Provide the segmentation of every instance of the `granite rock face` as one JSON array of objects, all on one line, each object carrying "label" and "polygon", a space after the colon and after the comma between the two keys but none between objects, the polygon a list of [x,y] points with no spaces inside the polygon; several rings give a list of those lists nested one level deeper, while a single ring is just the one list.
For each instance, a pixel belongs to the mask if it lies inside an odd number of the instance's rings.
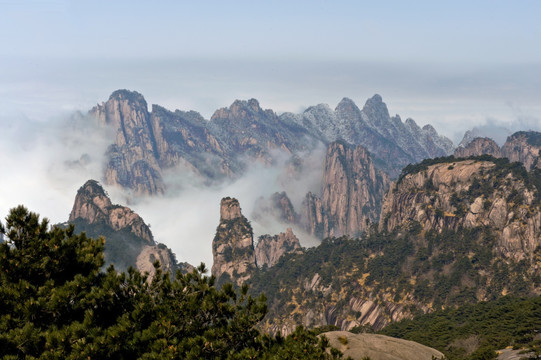
[{"label": "granite rock face", "polygon": [[96,180],[89,180],[78,190],[68,222],[74,224],[76,232],[84,231],[91,237],[103,236],[105,240],[105,262],[114,264],[117,269],[124,270],[132,266],[142,272],[148,272],[151,279],[155,271],[153,263],[157,260],[164,271],[173,273],[177,269],[188,269],[189,264],[177,264],[173,253],[165,245],[156,243],[149,228],[140,216],[127,207],[112,204],[106,192]]},{"label": "granite rock face", "polygon": [[480,227],[487,226],[494,230],[498,237],[497,249],[502,256],[519,261],[524,258],[531,259],[541,243],[541,213],[536,191],[528,186],[522,178],[511,170],[492,161],[478,160],[468,160],[445,162],[427,166],[425,169],[405,175],[398,182],[394,183],[386,195],[382,207],[379,226],[381,230],[391,230],[413,221],[420,223],[423,228],[436,230]]},{"label": "granite rock face", "polygon": [[313,235],[319,238],[325,238],[325,229],[328,229],[328,220],[324,211],[321,198],[311,192],[308,192],[303,202],[303,211],[301,217],[301,223],[308,233]]},{"label": "granite rock face", "polygon": [[485,138],[477,137],[468,142],[466,146],[459,146],[455,151],[454,156],[458,158],[463,158],[473,156],[479,156],[485,154],[493,156],[497,158],[502,157],[501,151],[499,147],[495,141],[489,138]]},{"label": "granite rock face", "polygon": [[310,192],[307,196],[304,203],[303,222],[308,232],[322,238],[332,236],[336,237],[344,235],[357,236],[368,227],[370,223],[378,222],[382,198],[389,185],[389,179],[387,175],[376,168],[367,150],[360,146],[352,146],[342,141],[337,141],[329,144],[327,151],[324,170],[322,195],[321,200]]},{"label": "granite rock face", "polygon": [[220,207],[220,222],[217,228],[215,236],[212,243],[213,263],[211,271],[214,276],[220,281],[232,281],[239,285],[243,283],[250,278],[252,273],[256,270],[256,261],[253,237],[253,231],[251,226],[247,219],[242,215],[238,199],[227,197],[221,200]]},{"label": "granite rock face", "polygon": [[289,112],[280,116],[291,119],[306,128],[310,134],[326,143],[341,139],[351,144],[363,146],[371,153],[378,168],[382,169],[392,177],[396,177],[404,166],[410,163],[415,163],[423,159],[448,155],[452,153],[454,148],[451,140],[439,135],[433,127],[429,125],[420,128],[413,119],[407,119],[404,124],[398,115],[390,117],[386,104],[382,100],[381,96],[377,94],[367,100],[362,110],[350,99],[344,98],[333,111],[326,105],[319,105],[307,108],[304,113],[296,115]]},{"label": "granite rock face", "polygon": [[89,180],[79,189],[68,221],[75,221],[77,218],[83,220],[89,224],[103,224],[110,227],[115,231],[127,231],[146,241],[149,244],[154,244],[154,240],[150,230],[141,217],[130,209],[126,207],[118,205],[113,205],[105,191],[97,181],[93,180]]},{"label": "granite rock face", "polygon": [[264,235],[259,238],[255,251],[256,263],[259,268],[261,268],[265,266],[270,267],[277,263],[280,258],[287,253],[296,252],[302,252],[299,240],[294,234],[291,228],[288,228],[285,233],[281,233],[273,236],[268,235]]},{"label": "granite rock face", "polygon": [[523,163],[525,168],[529,171],[538,165],[541,147],[541,133],[533,131],[521,131],[515,133],[507,138],[507,140],[502,148],[502,156],[507,158],[511,161],[517,161]]},{"label": "granite rock face", "polygon": [[123,90],[118,90],[111,95],[108,101],[93,108],[89,113],[97,118],[102,124],[110,126],[116,130],[116,142],[110,146],[107,153],[109,159],[104,176],[107,185],[119,185],[133,190],[138,193],[155,194],[164,192],[165,188],[157,159],[157,149],[146,101],[140,93]]}]

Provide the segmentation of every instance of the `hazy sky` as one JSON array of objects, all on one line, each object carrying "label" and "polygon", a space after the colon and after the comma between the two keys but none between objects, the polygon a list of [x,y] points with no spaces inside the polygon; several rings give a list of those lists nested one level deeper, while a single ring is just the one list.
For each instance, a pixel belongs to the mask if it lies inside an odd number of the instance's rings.
[{"label": "hazy sky", "polygon": [[173,109],[196,110],[208,118],[217,108],[229,105],[236,98],[257,98],[264,107],[278,111],[300,111],[308,106],[324,102],[333,107],[344,97],[350,97],[360,105],[376,92],[382,95],[392,113],[414,118],[419,124],[432,123],[443,133],[456,138],[474,123],[519,121],[518,117],[538,120],[541,113],[541,2],[534,1],[184,1],[0,1],[0,112],[44,119],[60,110],[87,109],[120,87],[140,91],[150,104],[157,103]]},{"label": "hazy sky", "polygon": [[[4,217],[9,208],[21,203],[48,216],[55,222],[67,219],[77,189],[89,177],[100,178],[100,159],[96,158],[85,169],[65,168],[66,160],[71,164],[80,153],[98,149],[102,152],[108,142],[101,138],[88,136],[88,129],[73,131],[72,138],[65,131],[65,115],[75,110],[86,111],[95,104],[106,100],[115,89],[125,88],[143,93],[149,104],[157,103],[170,109],[197,110],[208,119],[216,109],[229,105],[236,99],[257,98],[263,107],[275,110],[299,112],[309,106],[324,102],[334,108],[342,97],[349,97],[362,107],[366,99],[376,93],[381,94],[391,113],[415,119],[419,125],[430,123],[440,132],[456,141],[472,126],[506,127],[512,130],[541,128],[541,1],[460,1],[291,1],[49,1],[0,0],[0,158],[4,169],[0,178],[0,218]],[[197,263],[199,252],[186,257],[181,253],[178,259]],[[221,193],[216,192],[211,202],[216,211]],[[214,219],[207,237],[211,237],[217,223]],[[152,222],[153,212],[142,217]]]}]

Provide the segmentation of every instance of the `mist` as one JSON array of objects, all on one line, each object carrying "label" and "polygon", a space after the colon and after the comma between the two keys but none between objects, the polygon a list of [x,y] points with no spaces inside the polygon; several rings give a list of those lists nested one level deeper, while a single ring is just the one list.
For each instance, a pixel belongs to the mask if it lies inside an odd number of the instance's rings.
[{"label": "mist", "polygon": [[[432,123],[437,130],[459,143],[465,131],[477,127],[481,135],[493,137],[501,146],[509,133],[519,130],[541,130],[540,114],[541,110],[532,100],[537,91],[532,89],[532,79],[520,90],[517,82],[506,78],[497,84],[482,82],[498,69],[491,69],[489,74],[481,73],[466,83],[452,82],[453,72],[430,68],[421,70],[419,66],[404,66],[344,63],[341,67],[334,63],[289,64],[278,62],[266,62],[262,64],[231,63],[221,64],[211,61],[204,63],[171,61],[166,63],[124,64],[113,63],[104,68],[89,61],[86,74],[79,74],[73,66],[55,65],[55,70],[63,66],[64,76],[55,79],[55,86],[50,87],[54,72],[47,68],[24,75],[37,79],[14,89],[8,82],[0,87],[0,124],[2,131],[0,142],[0,158],[3,168],[0,192],[0,218],[4,218],[12,207],[22,204],[57,223],[67,221],[77,190],[89,179],[102,180],[107,146],[114,142],[114,134],[97,124],[95,119],[73,112],[74,109],[88,109],[106,94],[117,88],[127,88],[140,91],[150,103],[157,103],[168,108],[200,111],[208,119],[215,109],[229,105],[234,99],[259,98],[263,108],[299,113],[303,108],[320,103],[337,104],[342,96],[352,97],[360,108],[366,99],[377,92],[381,94],[391,113],[414,118],[418,124]],[[306,192],[320,193],[324,151],[324,146],[300,156],[304,160],[301,173],[287,174],[289,154],[273,153],[276,163],[272,166],[250,163],[242,178],[208,187],[187,167],[180,166],[164,172],[164,180],[169,190],[164,196],[137,198],[122,189],[105,186],[113,202],[131,207],[149,224],[156,240],[169,246],[175,253],[178,260],[198,264],[202,261],[210,266],[212,262],[211,245],[219,219],[219,206],[222,196],[238,197],[244,215],[250,220],[256,199],[284,190],[299,213]],[[252,223],[255,237],[282,232],[289,226],[272,219]],[[314,246],[317,240],[294,228],[303,246]],[[506,83],[519,91],[511,93],[505,90]],[[411,91],[411,85],[414,80],[421,83]],[[142,76],[132,77],[135,70]],[[483,89],[484,96],[475,95]],[[157,84],[156,79],[168,79]]]},{"label": "mist", "polygon": [[[324,147],[320,146],[309,153],[302,154],[303,162],[302,169],[293,177],[287,173],[287,163],[291,155],[278,151],[274,153],[275,164],[268,166],[258,163],[248,164],[247,172],[237,179],[213,186],[205,186],[203,181],[188,168],[180,166],[165,172],[165,182],[169,190],[163,196],[131,198],[131,208],[143,218],[150,226],[156,241],[164,243],[171,248],[176,255],[178,261],[186,261],[193,265],[204,262],[209,268],[212,264],[212,243],[220,217],[220,202],[223,197],[233,197],[239,200],[242,213],[251,223],[254,233],[254,240],[265,234],[275,235],[291,227],[303,246],[308,247],[317,245],[320,241],[307,233],[300,227],[282,223],[276,219],[268,218],[259,221],[253,220],[252,215],[257,199],[261,197],[268,197],[276,192],[286,191],[298,213],[304,197],[308,191],[320,193],[324,156]],[[121,201],[125,194],[119,188],[109,192],[113,198]]]},{"label": "mist", "polygon": [[67,221],[77,190],[88,178],[100,179],[103,171],[105,148],[114,141],[113,133],[108,129],[100,127],[95,119],[75,112],[75,114],[63,114],[41,121],[21,116],[0,116],[0,125],[3,130],[0,145],[2,172],[0,191],[0,218],[5,218],[11,208],[21,204],[47,218],[54,224]]},{"label": "mist", "polygon": [[[164,180],[168,190],[165,195],[149,197],[135,197],[130,191],[113,186],[102,185],[110,196],[113,203],[129,207],[141,216],[150,227],[156,241],[168,245],[176,255],[177,260],[195,265],[204,262],[209,268],[212,264],[211,246],[219,220],[220,200],[227,196],[238,198],[244,215],[250,220],[256,200],[261,196],[268,197],[276,191],[286,191],[298,213],[304,197],[308,191],[320,193],[325,148],[321,146],[308,153],[300,154],[303,160],[301,169],[293,175],[288,173],[289,154],[278,151],[272,154],[276,161],[271,167],[256,163],[248,163],[246,173],[238,179],[211,186],[204,185],[204,181],[185,165],[164,171]],[[4,130],[0,143],[0,153],[3,167],[2,182],[0,189],[0,217],[3,221],[10,209],[20,204],[50,220],[51,224],[67,222],[78,189],[89,179],[102,181],[106,159],[104,155],[108,146],[114,142],[114,134],[110,128],[100,126],[94,118],[77,113],[65,113],[40,121],[21,116],[4,116],[0,118],[0,124]],[[264,234],[276,235],[291,226],[270,218],[260,222],[251,221],[255,239]],[[294,231],[304,247],[317,245],[319,241],[295,226]]]}]

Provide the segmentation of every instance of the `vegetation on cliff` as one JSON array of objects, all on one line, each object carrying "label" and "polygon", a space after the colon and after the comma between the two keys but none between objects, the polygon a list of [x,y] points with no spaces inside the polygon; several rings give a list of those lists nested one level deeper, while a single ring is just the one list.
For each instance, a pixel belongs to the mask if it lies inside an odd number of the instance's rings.
[{"label": "vegetation on cliff", "polygon": [[[498,256],[494,250],[496,240],[491,229],[481,227],[466,229],[422,232],[419,223],[413,223],[407,228],[400,228],[391,233],[373,231],[359,240],[344,238],[324,240],[320,246],[304,250],[304,254],[286,254],[274,267],[254,273],[250,281],[254,294],[265,293],[269,300],[269,313],[264,321],[264,327],[271,330],[280,330],[288,322],[310,326],[335,325],[344,330],[366,325],[379,329],[393,321],[432,311],[480,301],[498,299],[504,294],[530,296],[540,292],[541,277],[535,266],[541,254],[537,251],[535,258],[516,261]],[[369,300],[374,307],[368,309],[355,304]],[[372,318],[368,312],[375,314]]]},{"label": "vegetation on cliff", "polygon": [[445,353],[449,360],[466,358],[475,359],[489,359],[496,356],[496,350],[511,346],[517,349],[526,348],[541,356],[541,341],[539,333],[541,326],[541,297],[523,298],[506,296],[491,302],[484,302],[473,305],[469,304],[456,308],[452,308],[423,315],[411,320],[405,320],[389,325],[380,332],[386,335],[415,341],[437,349]]}]

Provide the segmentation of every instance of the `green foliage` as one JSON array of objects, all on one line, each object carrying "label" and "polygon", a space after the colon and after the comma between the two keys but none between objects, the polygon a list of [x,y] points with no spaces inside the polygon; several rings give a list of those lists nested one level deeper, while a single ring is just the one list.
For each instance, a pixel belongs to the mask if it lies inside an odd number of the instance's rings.
[{"label": "green foliage", "polygon": [[423,171],[428,169],[429,166],[442,163],[451,163],[456,162],[456,158],[453,156],[448,156],[446,157],[441,157],[426,159],[419,163],[415,164],[410,164],[405,167],[402,171],[397,181],[397,184],[401,184],[400,183],[406,175]]},{"label": "green foliage", "polygon": [[317,327],[311,330],[316,334],[318,335],[322,333],[333,331],[339,331],[340,329],[340,328],[334,325],[326,325],[318,327]]},{"label": "green foliage", "polygon": [[[490,359],[495,358],[495,350],[511,346],[519,348],[535,348],[535,340],[538,332],[541,327],[541,296],[530,298],[504,297],[492,302],[484,302],[473,305],[466,305],[453,309],[449,309],[420,316],[412,320],[406,320],[389,325],[380,332],[385,335],[412,340],[437,349],[443,352],[450,360],[457,359]],[[466,350],[459,345],[463,340],[474,337],[478,339],[475,348],[468,354]]]},{"label": "green foliage", "polygon": [[328,342],[301,328],[286,338],[262,335],[255,326],[267,312],[264,295],[256,298],[249,295],[247,285],[236,291],[231,284],[226,284],[219,289],[214,286],[215,277],[206,277],[204,264],[188,275],[177,272],[174,278],[160,270],[156,262],[157,271],[152,281],[132,268],[125,273],[118,273],[112,265],[103,273],[103,239],[93,240],[82,234],[75,235],[73,225],[65,229],[57,227],[49,228],[47,220],[40,220],[38,215],[20,206],[11,211],[4,226],[0,223],[0,233],[7,236],[6,241],[0,244],[0,358],[80,359],[85,358],[110,359],[203,359],[294,358],[329,359],[339,358],[340,354],[335,351],[327,354]]},{"label": "green foliage", "polygon": [[318,247],[305,249],[303,254],[290,254],[283,257],[273,267],[256,271],[250,280],[253,294],[265,293],[269,300],[269,311],[266,320],[270,325],[279,319],[291,318],[293,310],[301,320],[306,320],[301,316],[311,310],[323,311],[321,304],[334,307],[337,321],[353,317],[359,319],[362,315],[352,309],[348,301],[352,297],[405,303],[406,309],[415,315],[422,309],[415,304],[432,304],[434,309],[438,309],[476,303],[482,299],[494,300],[500,298],[504,292],[518,296],[531,296],[533,288],[539,287],[539,276],[529,271],[533,266],[530,259],[518,262],[498,256],[495,249],[497,241],[491,228],[460,228],[456,230],[429,231],[423,232],[419,222],[413,222],[405,229],[398,229],[392,233],[371,232],[360,239],[355,240],[344,238],[325,239]]},{"label": "green foliage", "polygon": [[72,222],[75,228],[75,233],[79,234],[84,232],[87,236],[92,238],[103,237],[105,241],[104,253],[106,265],[114,265],[117,270],[125,271],[136,262],[137,257],[140,253],[144,246],[148,245],[148,241],[137,236],[127,228],[117,231],[105,224],[88,224],[88,222],[80,218]]}]

